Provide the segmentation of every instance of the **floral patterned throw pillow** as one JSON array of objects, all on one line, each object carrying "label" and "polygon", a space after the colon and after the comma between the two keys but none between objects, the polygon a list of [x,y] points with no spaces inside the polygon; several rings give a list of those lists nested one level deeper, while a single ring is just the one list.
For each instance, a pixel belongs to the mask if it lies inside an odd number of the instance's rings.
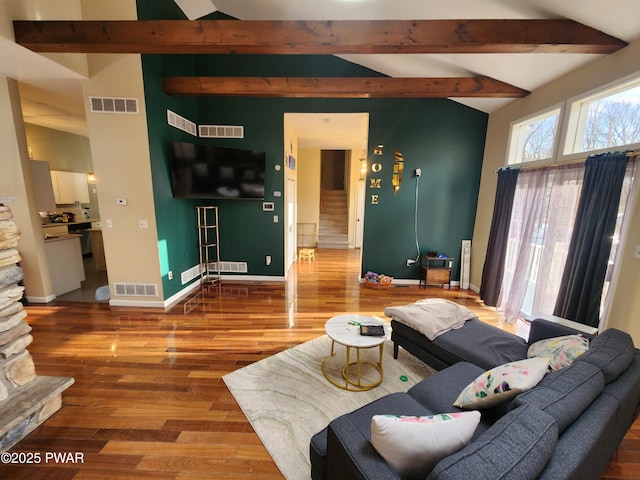
[{"label": "floral patterned throw pillow", "polygon": [[478,377],[461,392],[454,403],[455,407],[467,409],[489,408],[511,399],[520,393],[530,389],[537,385],[548,371],[549,359],[536,357],[507,363],[489,370]]},{"label": "floral patterned throw pillow", "polygon": [[581,335],[569,335],[565,336],[557,337],[541,340],[534,343],[528,348],[527,358],[540,357],[549,358],[549,370],[554,371],[569,366],[581,355],[589,349],[589,340]]}]

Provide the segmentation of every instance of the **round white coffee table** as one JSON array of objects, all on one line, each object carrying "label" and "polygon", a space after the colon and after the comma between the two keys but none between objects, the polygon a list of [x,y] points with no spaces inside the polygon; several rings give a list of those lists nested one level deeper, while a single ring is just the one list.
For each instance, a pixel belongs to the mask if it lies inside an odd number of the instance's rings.
[{"label": "round white coffee table", "polygon": [[[369,390],[379,385],[383,379],[383,370],[382,363],[384,343],[388,335],[388,329],[382,321],[373,317],[354,314],[343,314],[331,318],[325,324],[325,331],[332,341],[330,354],[323,362],[322,367],[325,378],[334,385],[340,388],[351,391],[362,391]],[[336,342],[346,347],[346,360],[342,372],[343,379],[338,381],[327,373],[327,362],[336,355],[335,346]],[[382,325],[385,329],[385,336],[364,336],[360,334],[360,325]],[[360,359],[360,350],[379,346],[379,358],[377,362],[365,361]],[[378,373],[377,378],[370,382],[364,383],[362,375],[362,365],[369,365]],[[356,349],[356,361],[351,360],[351,348]],[[350,374],[352,369],[356,370],[354,375]]]}]

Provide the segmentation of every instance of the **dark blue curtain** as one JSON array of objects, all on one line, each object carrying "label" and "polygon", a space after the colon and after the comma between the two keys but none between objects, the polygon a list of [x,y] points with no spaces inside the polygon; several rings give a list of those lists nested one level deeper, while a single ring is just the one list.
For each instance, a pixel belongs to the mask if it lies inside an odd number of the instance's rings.
[{"label": "dark blue curtain", "polygon": [[615,153],[588,157],[586,162],[584,181],[562,281],[555,308],[554,315],[598,328],[601,298],[614,234],[622,187],[629,158],[625,153]]},{"label": "dark blue curtain", "polygon": [[490,233],[483,271],[480,292],[480,297],[487,306],[497,306],[502,284],[505,263],[507,243],[514,197],[519,169],[508,169],[499,170],[496,194]]}]

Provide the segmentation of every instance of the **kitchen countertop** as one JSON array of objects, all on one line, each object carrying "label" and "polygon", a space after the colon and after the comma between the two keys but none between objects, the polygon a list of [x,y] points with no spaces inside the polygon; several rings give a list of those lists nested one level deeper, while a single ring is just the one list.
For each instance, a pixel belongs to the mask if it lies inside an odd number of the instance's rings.
[{"label": "kitchen countertop", "polygon": [[79,234],[76,234],[70,233],[72,234],[64,234],[52,236],[47,237],[45,234],[45,243],[49,243],[53,242],[69,240],[79,238],[83,235]]},{"label": "kitchen countertop", "polygon": [[70,222],[55,222],[43,223],[42,226],[44,228],[52,227],[56,226],[73,225],[83,224],[88,223],[97,222],[100,220],[86,219],[85,220]]}]

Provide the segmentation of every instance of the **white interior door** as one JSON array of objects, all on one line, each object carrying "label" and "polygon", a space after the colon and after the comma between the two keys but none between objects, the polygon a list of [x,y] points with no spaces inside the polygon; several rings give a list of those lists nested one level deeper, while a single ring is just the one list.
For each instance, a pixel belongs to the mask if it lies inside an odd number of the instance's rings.
[{"label": "white interior door", "polygon": [[297,256],[296,227],[296,182],[294,178],[287,178],[286,189],[286,208],[287,212],[286,219],[286,226],[285,271],[288,271],[293,264]]},{"label": "white interior door", "polygon": [[355,239],[354,243],[355,248],[362,248],[363,240],[364,217],[365,203],[365,182],[359,181],[356,187],[356,216],[355,235]]}]

